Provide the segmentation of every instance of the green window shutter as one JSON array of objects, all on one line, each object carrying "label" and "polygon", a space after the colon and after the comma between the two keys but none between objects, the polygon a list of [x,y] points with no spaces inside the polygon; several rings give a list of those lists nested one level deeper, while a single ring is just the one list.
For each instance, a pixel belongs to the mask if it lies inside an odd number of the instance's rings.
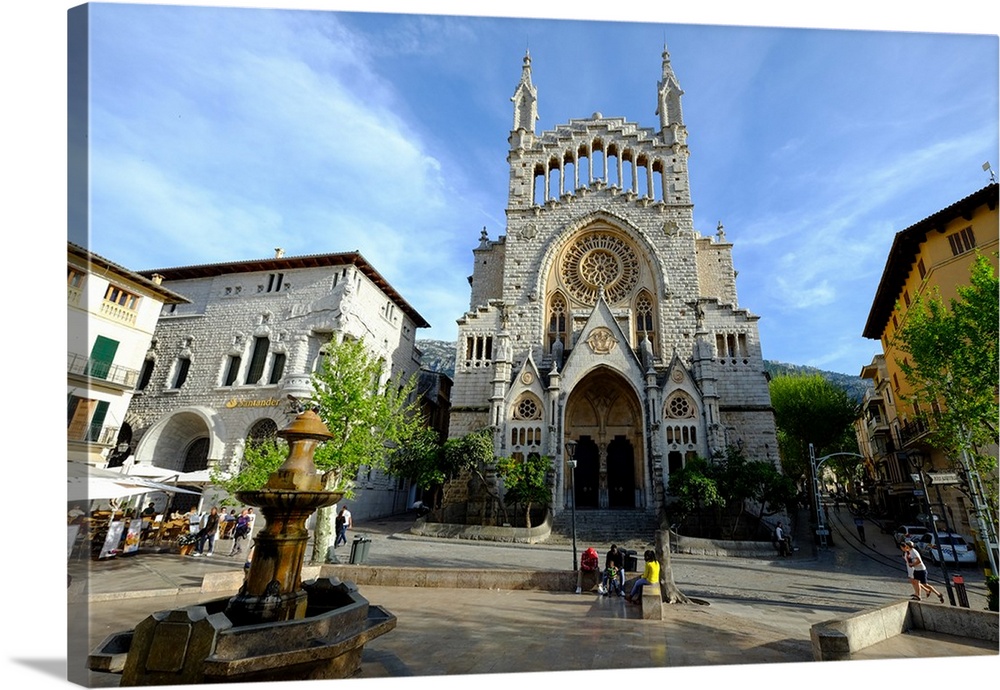
[{"label": "green window shutter", "polygon": [[94,442],[99,441],[101,431],[109,406],[109,401],[99,401],[88,429],[90,429],[87,440]]},{"label": "green window shutter", "polygon": [[102,336],[97,337],[91,352],[88,372],[91,377],[105,379],[107,378],[119,344],[119,342]]}]

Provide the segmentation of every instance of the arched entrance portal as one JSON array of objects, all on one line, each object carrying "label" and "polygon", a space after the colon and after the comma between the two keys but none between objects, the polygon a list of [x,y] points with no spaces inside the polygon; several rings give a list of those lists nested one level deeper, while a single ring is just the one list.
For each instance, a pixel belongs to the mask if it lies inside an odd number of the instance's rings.
[{"label": "arched entrance portal", "polygon": [[575,499],[578,508],[641,508],[644,479],[642,470],[643,444],[641,405],[633,389],[619,373],[600,368],[583,378],[570,393],[566,409],[567,438],[577,440],[575,482]]}]

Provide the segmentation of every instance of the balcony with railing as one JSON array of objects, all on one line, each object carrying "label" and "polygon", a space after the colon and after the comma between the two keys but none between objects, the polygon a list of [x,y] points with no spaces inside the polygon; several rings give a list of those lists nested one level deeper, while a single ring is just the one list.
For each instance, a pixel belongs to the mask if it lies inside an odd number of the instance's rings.
[{"label": "balcony with railing", "polygon": [[128,389],[134,388],[138,380],[139,370],[129,368],[77,354],[68,353],[68,374],[82,376],[92,380],[101,380]]},{"label": "balcony with railing", "polygon": [[901,425],[899,433],[900,439],[900,445],[904,447],[918,440],[927,434],[931,429],[931,425],[926,417],[922,415],[905,422]]},{"label": "balcony with railing", "polygon": [[101,315],[124,324],[131,326],[135,326],[137,319],[137,311],[108,300],[103,300],[100,310]]},{"label": "balcony with railing", "polygon": [[120,427],[114,426],[105,426],[100,423],[87,425],[81,432],[74,433],[71,428],[66,439],[70,442],[76,442],[96,444],[102,446],[112,446],[116,444],[118,438]]}]

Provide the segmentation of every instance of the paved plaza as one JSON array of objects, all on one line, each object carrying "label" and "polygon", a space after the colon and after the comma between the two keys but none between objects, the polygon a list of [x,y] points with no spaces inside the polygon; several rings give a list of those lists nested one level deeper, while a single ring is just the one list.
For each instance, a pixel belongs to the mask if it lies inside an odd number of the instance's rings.
[{"label": "paved plaza", "polygon": [[[364,586],[358,589],[369,600],[398,616],[396,629],[366,645],[359,679],[452,678],[461,675],[619,669],[686,669],[742,666],[740,673],[760,672],[759,665],[810,663],[805,668],[820,669],[812,660],[809,630],[812,624],[907,598],[911,592],[891,538],[870,527],[866,546],[857,541],[848,513],[833,516],[835,547],[817,551],[805,544],[790,559],[759,559],[706,557],[676,554],[672,558],[675,580],[681,591],[705,604],[667,607],[664,621],[643,621],[637,608],[617,599],[590,593]],[[209,573],[242,569],[242,557],[227,558],[229,542],[220,542],[213,558],[190,558],[171,553],[148,553],[102,562],[70,561],[69,611],[70,637],[79,655],[93,648],[109,634],[128,629],[154,611],[182,607],[223,596],[199,591],[203,577]],[[372,539],[365,565],[429,567],[569,570],[574,562],[571,544],[563,542],[523,545],[416,537],[406,532],[411,520],[403,516],[360,525],[355,532]],[[951,657],[987,655],[995,662],[997,649],[939,636],[908,634],[869,648],[856,658],[869,660],[936,657],[935,666],[967,667]],[[986,608],[982,573],[963,571],[971,608]],[[116,687],[119,676],[86,672],[83,681],[97,687]],[[653,545],[632,539],[622,542],[639,551]],[[772,667],[776,674],[792,673],[799,665]],[[608,544],[578,544],[578,551],[592,545],[603,554]],[[338,548],[338,557],[347,562],[350,546]],[[938,571],[932,570],[936,586],[944,592]]]}]

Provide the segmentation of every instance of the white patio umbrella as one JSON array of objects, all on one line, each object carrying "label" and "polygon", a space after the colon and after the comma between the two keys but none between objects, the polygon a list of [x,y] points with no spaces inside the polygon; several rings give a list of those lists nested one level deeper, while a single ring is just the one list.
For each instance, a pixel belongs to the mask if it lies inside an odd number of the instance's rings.
[{"label": "white patio umbrella", "polygon": [[159,491],[170,493],[184,493],[196,495],[200,492],[184,489],[173,485],[155,481],[139,476],[135,476],[98,468],[81,463],[68,462],[68,501],[82,501],[116,499]]},{"label": "white patio umbrella", "polygon": [[103,477],[92,477],[88,478],[69,478],[68,485],[67,502],[118,499],[146,493],[156,490],[144,485],[120,482],[114,479]]}]

